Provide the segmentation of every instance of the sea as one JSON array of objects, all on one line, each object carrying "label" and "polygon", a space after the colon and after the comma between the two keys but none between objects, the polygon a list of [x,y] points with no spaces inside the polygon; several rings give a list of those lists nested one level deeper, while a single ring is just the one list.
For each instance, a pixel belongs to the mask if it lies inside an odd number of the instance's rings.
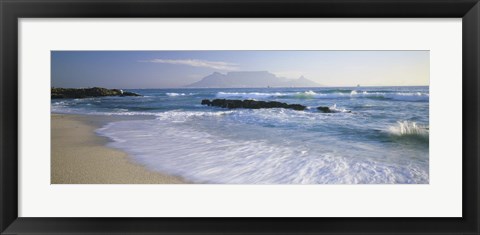
[{"label": "sea", "polygon": [[[112,116],[125,116],[120,121],[115,119],[96,130],[96,134],[110,139],[108,146],[129,153],[132,161],[155,171],[181,177],[188,182],[212,184],[429,184],[429,87],[347,87],[291,88],[147,89],[126,90],[143,95],[139,97],[111,97],[76,99],[52,99],[51,104],[52,113]],[[308,106],[307,110],[301,111],[280,108],[268,109],[228,109],[201,105],[202,99],[250,99],[268,101],[277,101]],[[335,113],[323,113],[317,110],[318,106],[328,106]]]}]

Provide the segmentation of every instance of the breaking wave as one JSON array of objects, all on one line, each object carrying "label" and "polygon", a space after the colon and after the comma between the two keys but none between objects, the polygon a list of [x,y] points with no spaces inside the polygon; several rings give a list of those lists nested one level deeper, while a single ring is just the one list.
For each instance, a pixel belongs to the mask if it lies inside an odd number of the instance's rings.
[{"label": "breaking wave", "polygon": [[218,92],[215,97],[222,98],[235,98],[250,99],[279,98],[286,98],[309,99],[325,99],[348,98],[364,98],[385,99],[403,101],[429,101],[429,93],[413,92],[400,92],[394,93],[390,92],[378,92],[358,91],[354,90],[349,93],[345,92],[336,92],[332,93],[322,92],[316,92],[309,90],[310,91],[300,92],[285,93],[277,92],[271,93],[249,92]]},{"label": "breaking wave", "polygon": [[236,111],[221,111],[213,112],[191,111],[180,111],[172,110],[174,111],[169,111],[155,114],[157,120],[166,120],[174,122],[184,122],[188,120],[193,118],[208,117],[217,117],[226,115],[234,113]]},{"label": "breaking wave", "polygon": [[166,93],[166,95],[172,97],[181,96],[194,95],[194,93],[187,93],[189,94],[185,93]]},{"label": "breaking wave", "polygon": [[[104,115],[112,115],[102,120],[111,122],[96,132],[112,139],[107,145],[127,151],[134,161],[153,170],[167,174],[180,176],[192,183],[289,184],[422,183],[429,183],[429,87],[349,87],[343,88],[265,88],[255,89],[247,88],[217,89],[153,89],[134,91],[144,95],[143,97],[113,97],[78,99],[56,99],[51,101],[51,113],[62,113]],[[297,103],[310,108],[302,111],[287,109],[226,109],[202,105],[201,100],[215,98],[273,100],[293,104]],[[327,107],[335,113],[320,112],[317,107]],[[133,117],[114,117],[114,115],[129,116]]]},{"label": "breaking wave", "polygon": [[416,136],[428,138],[429,136],[429,127],[425,125],[417,124],[416,122],[404,121],[398,121],[396,125],[392,126],[389,127],[389,131],[392,135],[401,136]]},{"label": "breaking wave", "polygon": [[352,112],[351,111],[344,108],[338,108],[336,104],[333,105],[328,108],[334,112],[348,113]]},{"label": "breaking wave", "polygon": [[335,152],[327,151],[320,145],[310,146],[298,145],[294,143],[275,144],[263,139],[239,139],[232,136],[227,138],[212,133],[204,130],[199,130],[194,126],[169,124],[160,120],[145,120],[141,121],[127,121],[111,123],[96,131],[99,134],[110,138],[115,141],[110,143],[111,147],[118,148],[130,153],[135,161],[153,170],[183,177],[189,181],[201,183],[254,184],[327,184],[390,183],[428,183],[428,173],[421,165],[379,162],[367,158],[342,156]]}]

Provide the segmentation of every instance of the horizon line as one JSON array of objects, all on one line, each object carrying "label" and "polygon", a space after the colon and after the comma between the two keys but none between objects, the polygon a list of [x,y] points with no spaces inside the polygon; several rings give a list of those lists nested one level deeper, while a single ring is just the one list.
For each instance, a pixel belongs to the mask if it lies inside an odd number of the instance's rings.
[{"label": "horizon line", "polygon": [[71,87],[61,87],[51,86],[51,88],[75,89],[79,89],[94,88],[96,87],[101,88],[112,89],[133,90],[156,89],[259,89],[263,88],[266,89],[289,88],[337,88],[335,87],[342,88],[351,88],[374,87],[426,87],[424,86],[428,87],[431,85],[427,84],[429,85],[392,85],[394,86],[388,85],[367,85],[358,87],[354,85],[355,86],[326,86],[304,87],[186,87],[182,86],[178,87],[165,87],[161,88],[157,87],[153,88],[110,88],[99,86],[79,87],[75,88]]}]

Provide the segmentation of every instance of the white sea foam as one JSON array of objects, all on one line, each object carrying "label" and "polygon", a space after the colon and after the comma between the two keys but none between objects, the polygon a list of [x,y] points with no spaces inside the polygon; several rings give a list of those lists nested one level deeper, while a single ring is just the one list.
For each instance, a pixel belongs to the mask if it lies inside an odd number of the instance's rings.
[{"label": "white sea foam", "polygon": [[347,98],[373,98],[388,99],[402,101],[429,101],[429,93],[413,92],[398,92],[394,93],[380,92],[372,92],[364,91],[360,92],[354,90],[349,93],[333,92],[335,93],[327,93],[315,92],[310,90],[303,92],[294,92],[286,93],[276,92],[270,93],[248,92],[218,92],[215,97],[222,98],[232,98],[253,99],[276,98],[289,97],[293,98],[306,99],[324,99]]},{"label": "white sea foam", "polygon": [[[428,101],[428,89],[418,88],[374,88],[367,90],[363,87],[356,90],[348,89],[256,89],[204,90],[195,94],[196,90],[171,90],[145,91],[146,96],[133,99],[128,97],[108,97],[104,98],[52,100],[52,112],[101,115],[154,116],[145,119],[111,123],[98,130],[99,134],[109,137],[114,141],[110,145],[130,153],[133,160],[154,170],[168,174],[181,176],[192,182],[223,183],[296,184],[337,183],[428,183],[428,102],[395,102],[395,100],[410,101]],[[279,99],[283,102],[308,106],[308,110],[300,111],[285,109],[225,109],[200,105],[201,99],[211,99],[216,96],[222,98],[272,100]],[[317,106],[328,106],[337,113],[325,114],[317,111]],[[402,121],[391,126],[393,120],[416,120],[416,123]]]},{"label": "white sea foam", "polygon": [[[51,107],[51,112],[53,113],[66,114],[72,114],[91,115],[120,116],[154,116],[158,113],[151,112],[147,112],[129,111],[126,109],[113,109],[112,111],[108,112],[91,109],[81,108],[75,108],[67,106],[56,105]],[[90,104],[86,104],[87,106]]]},{"label": "white sea foam", "polygon": [[332,106],[328,108],[334,112],[338,112],[347,113],[351,112],[351,111],[344,108],[338,108],[336,104],[335,104]]},{"label": "white sea foam", "polygon": [[[123,150],[131,154],[134,160],[153,170],[183,177],[189,181],[202,183],[279,184],[328,184],[351,183],[428,183],[428,169],[418,165],[399,164],[380,162],[368,158],[355,156],[343,156],[337,151],[328,151],[329,146],[322,145],[320,141],[317,146],[310,146],[294,142],[277,143],[267,139],[256,138],[248,139],[240,139],[233,136],[215,134],[207,129],[198,129],[196,125],[176,124],[163,120],[126,121],[111,123],[96,131],[101,135],[109,137],[113,140],[109,145]],[[230,126],[229,131],[235,133],[234,129]],[[173,114],[170,120],[177,119]]]},{"label": "white sea foam", "polygon": [[227,111],[218,111],[214,112],[214,111],[209,112],[195,111],[188,111],[172,110],[174,111],[170,111],[158,113],[155,114],[158,120],[177,122],[184,122],[193,118],[210,117],[216,117],[231,114],[235,112],[231,110]]},{"label": "white sea foam", "polygon": [[319,95],[315,92],[310,90],[309,91],[301,92],[297,92],[293,94],[287,94],[284,96],[292,96],[296,98],[305,99],[309,99],[314,98]]},{"label": "white sea foam", "polygon": [[187,94],[183,93],[166,93],[167,96],[184,96]]},{"label": "white sea foam", "polygon": [[166,95],[171,97],[182,96],[188,96],[195,95],[195,93],[176,93],[172,92],[170,93],[166,93]]},{"label": "white sea foam", "polygon": [[417,124],[416,122],[404,121],[400,121],[396,123],[398,124],[389,127],[389,132],[394,135],[401,136],[415,136],[428,137],[429,135],[429,130],[428,126]]}]

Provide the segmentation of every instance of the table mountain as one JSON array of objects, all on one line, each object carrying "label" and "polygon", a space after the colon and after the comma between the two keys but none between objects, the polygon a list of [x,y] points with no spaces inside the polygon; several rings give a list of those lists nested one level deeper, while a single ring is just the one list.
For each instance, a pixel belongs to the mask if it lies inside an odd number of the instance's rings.
[{"label": "table mountain", "polygon": [[186,86],[186,87],[199,88],[234,88],[275,87],[317,87],[321,85],[308,79],[302,76],[297,79],[289,79],[278,77],[270,72],[264,71],[243,71],[241,72],[230,72],[223,74],[218,72],[214,72],[214,73],[205,77],[199,81]]}]

